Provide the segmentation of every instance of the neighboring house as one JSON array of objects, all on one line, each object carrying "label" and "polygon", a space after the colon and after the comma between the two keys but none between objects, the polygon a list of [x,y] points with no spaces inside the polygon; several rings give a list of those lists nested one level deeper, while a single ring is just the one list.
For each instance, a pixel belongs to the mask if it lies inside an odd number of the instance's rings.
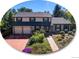
[{"label": "neighboring house", "polygon": [[17,14],[13,16],[14,20],[13,27],[13,34],[31,34],[32,32],[32,31],[40,29],[44,29],[45,31],[49,31],[50,30],[52,32],[65,31],[72,31],[73,29],[73,27],[75,28],[75,26],[73,26],[72,28],[72,26],[71,22],[63,18],[57,17],[52,17],[51,14],[42,12],[21,12],[17,13]]}]

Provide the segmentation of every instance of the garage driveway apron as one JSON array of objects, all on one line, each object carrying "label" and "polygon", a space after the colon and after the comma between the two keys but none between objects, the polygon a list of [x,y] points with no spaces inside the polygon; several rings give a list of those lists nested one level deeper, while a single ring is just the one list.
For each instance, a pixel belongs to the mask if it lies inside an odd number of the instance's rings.
[{"label": "garage driveway apron", "polygon": [[27,44],[29,39],[8,39],[6,40],[8,44],[12,46],[12,47],[18,49],[16,50],[22,51],[25,47]]}]

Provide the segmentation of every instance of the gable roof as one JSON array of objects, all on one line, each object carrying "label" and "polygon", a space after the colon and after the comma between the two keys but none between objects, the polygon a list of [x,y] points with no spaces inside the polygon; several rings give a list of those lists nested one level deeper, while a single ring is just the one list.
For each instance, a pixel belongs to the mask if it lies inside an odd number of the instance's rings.
[{"label": "gable roof", "polygon": [[18,12],[17,14],[12,17],[52,17],[51,14],[42,12]]},{"label": "gable roof", "polygon": [[65,19],[62,17],[52,17],[51,25],[56,24],[71,24],[71,22],[70,21]]}]

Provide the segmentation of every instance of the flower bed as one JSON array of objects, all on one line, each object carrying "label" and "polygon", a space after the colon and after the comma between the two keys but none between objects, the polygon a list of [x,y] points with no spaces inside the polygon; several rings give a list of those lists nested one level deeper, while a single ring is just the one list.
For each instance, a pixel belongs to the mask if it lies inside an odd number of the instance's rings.
[{"label": "flower bed", "polygon": [[36,54],[42,54],[51,53],[52,51],[50,46],[44,35],[44,33],[42,33],[39,31],[35,32],[30,38],[28,44],[23,51],[23,52],[27,53]]},{"label": "flower bed", "polygon": [[60,34],[62,33],[58,34],[52,36],[55,41],[60,49],[63,48],[69,44],[72,39],[73,39],[74,35],[72,32],[67,32],[69,33],[66,33],[62,34],[64,33]]}]

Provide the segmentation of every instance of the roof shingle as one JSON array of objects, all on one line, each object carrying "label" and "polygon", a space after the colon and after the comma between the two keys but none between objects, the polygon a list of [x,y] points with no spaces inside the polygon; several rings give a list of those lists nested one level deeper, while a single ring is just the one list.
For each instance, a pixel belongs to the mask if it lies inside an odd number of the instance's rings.
[{"label": "roof shingle", "polygon": [[52,17],[51,14],[42,12],[18,12],[17,14],[12,17]]},{"label": "roof shingle", "polygon": [[62,17],[53,17],[51,23],[51,25],[56,24],[71,24],[71,22],[70,21],[65,19]]}]

